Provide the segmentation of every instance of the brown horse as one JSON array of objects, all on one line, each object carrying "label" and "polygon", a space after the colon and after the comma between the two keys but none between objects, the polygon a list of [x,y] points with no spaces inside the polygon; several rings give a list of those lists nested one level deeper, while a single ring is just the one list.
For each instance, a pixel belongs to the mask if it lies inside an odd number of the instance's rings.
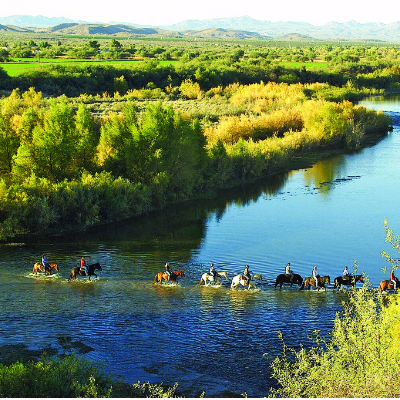
[{"label": "brown horse", "polygon": [[[318,288],[317,286],[318,292],[321,287],[325,288],[325,284],[330,284],[330,277],[328,276],[318,277]],[[307,277],[306,279],[305,277],[303,288],[308,287],[309,290],[311,286],[316,286],[316,283],[314,278],[312,277]]]},{"label": "brown horse", "polygon": [[69,276],[68,282],[72,279],[76,279],[78,275],[84,276],[88,276],[88,280],[91,281],[90,277],[93,276],[97,277],[97,274],[94,273],[95,270],[102,270],[102,268],[99,263],[94,263],[96,264],[91,264],[87,266],[87,271],[88,271],[87,275],[86,272],[79,267],[74,267],[71,271],[70,278]]},{"label": "brown horse", "polygon": [[40,272],[44,272],[47,274],[51,274],[51,272],[53,269],[57,272],[59,271],[58,268],[58,264],[53,263],[47,264],[45,270],[41,263],[38,263],[38,262],[34,264],[32,272],[33,274],[37,274]]},{"label": "brown horse", "polygon": [[174,270],[176,271],[171,271],[170,275],[170,279],[168,279],[168,274],[164,271],[160,272],[156,274],[154,279],[154,283],[162,283],[163,280],[167,281],[176,282],[177,282],[177,279],[179,276],[184,277],[185,275],[183,271],[184,270]]},{"label": "brown horse", "polygon": [[[392,290],[394,289],[394,285],[392,281],[388,280],[384,280],[380,282],[379,288],[378,288],[381,293],[384,291],[388,290],[388,289]],[[398,290],[399,286],[399,282],[397,278],[396,279],[396,291]]]}]

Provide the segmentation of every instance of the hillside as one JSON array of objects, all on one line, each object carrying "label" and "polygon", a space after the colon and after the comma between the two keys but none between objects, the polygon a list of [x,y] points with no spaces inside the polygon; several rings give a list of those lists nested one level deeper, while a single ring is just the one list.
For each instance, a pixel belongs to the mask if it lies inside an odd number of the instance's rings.
[{"label": "hillside", "polygon": [[62,24],[42,30],[43,31],[47,31],[52,33],[65,34],[90,35],[112,35],[116,34],[121,35],[121,34],[134,35],[154,35],[161,34],[165,31],[159,29],[153,28],[140,28],[119,24],[120,25],[97,24],[86,24],[70,23]]},{"label": "hillside", "polygon": [[328,40],[358,40],[400,42],[400,21],[389,24],[377,23],[361,23],[354,21],[350,21],[343,23],[331,22],[321,26],[316,26],[309,23],[288,21],[282,22],[261,21],[245,16],[233,18],[223,18],[203,20],[186,20],[174,25],[162,26],[145,26],[134,23],[107,23],[72,21],[66,18],[51,18],[40,16],[19,16],[0,17],[1,30],[11,32],[16,29],[25,32],[35,31],[65,34],[96,35],[164,35],[180,37],[185,36],[192,36],[208,38],[228,38],[261,39],[269,38],[279,40],[287,35],[299,35],[299,38],[304,38]]}]

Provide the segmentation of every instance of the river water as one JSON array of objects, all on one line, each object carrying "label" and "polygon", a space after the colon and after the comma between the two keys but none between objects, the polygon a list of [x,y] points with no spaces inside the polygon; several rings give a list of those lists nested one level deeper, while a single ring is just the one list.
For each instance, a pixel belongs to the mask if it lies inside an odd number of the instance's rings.
[{"label": "river water", "polygon": [[[295,273],[308,277],[316,264],[320,275],[340,276],[345,265],[352,271],[354,261],[369,277],[374,287],[389,274],[381,272],[386,263],[380,254],[383,249],[391,250],[385,242],[384,219],[388,217],[389,225],[396,233],[400,233],[400,216],[398,209],[400,186],[400,129],[396,124],[393,131],[377,144],[353,154],[330,157],[310,167],[278,176],[273,179],[222,193],[217,199],[170,207],[161,212],[124,222],[94,229],[85,233],[0,246],[0,345],[22,343],[33,349],[49,344],[59,349],[59,338],[81,341],[94,349],[84,355],[92,361],[104,361],[105,369],[128,382],[147,381],[171,384],[178,381],[180,393],[188,397],[199,397],[204,390],[206,397],[233,397],[245,392],[252,397],[265,397],[271,384],[269,364],[282,348],[277,332],[282,332],[286,344],[292,347],[310,344],[309,337],[315,329],[327,335],[345,296],[329,288],[325,292],[303,291],[293,288],[274,289],[273,282],[289,261]],[[212,261],[219,271],[226,270],[230,277],[242,272],[247,263],[253,273],[263,273],[264,279],[255,291],[230,290],[227,280],[219,287],[199,287],[199,279]],[[67,282],[70,270],[83,254],[89,263],[99,262],[104,267],[96,280],[90,283],[81,278],[76,282]],[[50,262],[59,262],[60,272],[54,278],[33,277],[30,273],[32,266],[44,252]],[[186,276],[175,286],[153,284],[154,275],[163,269],[166,261],[175,269],[183,269]],[[400,99],[374,98],[364,102],[368,107],[382,109],[396,117],[400,110]]]}]

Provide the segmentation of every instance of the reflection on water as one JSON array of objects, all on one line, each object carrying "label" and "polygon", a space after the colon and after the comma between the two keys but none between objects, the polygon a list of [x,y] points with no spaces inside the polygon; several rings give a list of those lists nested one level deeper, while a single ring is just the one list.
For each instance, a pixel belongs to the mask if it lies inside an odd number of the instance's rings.
[{"label": "reflection on water", "polygon": [[[361,151],[357,154],[331,157],[317,163],[313,167],[277,176],[271,179],[222,192],[217,198],[168,207],[159,212],[120,223],[99,227],[80,234],[30,240],[24,245],[0,246],[0,344],[25,343],[32,348],[41,348],[42,339],[57,349],[58,338],[67,335],[74,340],[82,340],[94,350],[84,355],[91,360],[103,360],[107,369],[129,382],[150,380],[173,384],[177,381],[183,394],[188,397],[199,397],[204,389],[207,397],[233,397],[244,392],[253,397],[267,396],[270,383],[269,363],[282,351],[277,332],[282,332],[286,344],[291,347],[310,344],[309,337],[315,328],[326,334],[331,330],[336,312],[340,310],[345,294],[336,292],[330,287],[326,292],[304,291],[286,286],[281,290],[273,288],[275,279],[290,261],[295,273],[309,277],[314,264],[323,275],[340,276],[345,265],[352,266],[352,260],[358,260],[359,270],[367,272],[376,288],[383,277],[381,251],[384,246],[383,220],[386,216],[392,229],[400,233],[398,202],[400,196],[399,157],[400,139],[397,129],[376,146]],[[230,290],[230,282],[223,280],[220,288],[199,286],[200,275],[207,270],[211,261],[220,270],[226,270],[231,278],[249,264],[253,273],[263,273],[265,280],[256,291]],[[86,255],[88,263],[99,262],[103,268],[97,280],[89,283],[82,279],[72,283],[67,281],[71,268],[79,263],[80,255]],[[60,273],[56,278],[31,277],[32,266],[44,252],[50,261],[59,262]],[[153,284],[154,275],[163,270],[167,260],[173,269],[184,269],[185,275],[176,286]],[[391,102],[391,113],[396,112]]]},{"label": "reflection on water", "polygon": [[332,187],[331,183],[335,181],[338,178],[343,178],[344,174],[346,157],[343,154],[320,161],[316,162],[312,167],[308,168],[304,171],[304,182],[306,186],[310,186],[322,189],[318,192],[322,194],[327,194]]}]

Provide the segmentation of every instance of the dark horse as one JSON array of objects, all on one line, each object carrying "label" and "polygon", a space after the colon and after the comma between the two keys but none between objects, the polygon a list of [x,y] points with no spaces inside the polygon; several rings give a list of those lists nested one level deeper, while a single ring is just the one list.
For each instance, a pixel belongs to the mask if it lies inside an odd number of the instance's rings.
[{"label": "dark horse", "polygon": [[292,287],[293,283],[299,285],[302,289],[303,285],[303,278],[298,274],[293,274],[293,278],[291,282],[290,277],[290,275],[282,274],[281,274],[277,276],[275,284],[275,288],[278,286],[276,285],[280,285],[280,288],[282,288],[283,283],[287,283],[291,285],[289,286]]},{"label": "dark horse", "polygon": [[174,270],[176,271],[171,271],[169,279],[168,278],[168,274],[164,271],[157,273],[154,278],[154,283],[162,283],[163,280],[167,281],[169,280],[172,282],[177,282],[177,279],[179,276],[184,277],[186,276],[182,270]]},{"label": "dark horse", "polygon": [[344,276],[339,276],[334,279],[334,288],[340,288],[342,284],[343,285],[355,287],[357,282],[360,281],[358,282],[364,283],[364,280],[362,275],[355,275],[353,276],[349,276],[348,278],[342,277]]},{"label": "dark horse", "polygon": [[90,280],[91,276],[93,276],[97,277],[97,275],[93,272],[96,270],[102,270],[102,268],[99,263],[95,263],[95,264],[88,265],[87,268],[88,273],[86,274],[87,273],[79,268],[81,267],[75,267],[71,270],[71,274],[68,280],[75,279],[76,279],[78,275],[84,276],[88,276],[88,280]]},{"label": "dark horse", "polygon": [[[330,277],[328,276],[321,276],[323,277],[318,277],[318,288],[317,286],[318,292],[320,288],[325,288],[325,284],[330,284]],[[311,286],[316,286],[316,283],[314,278],[312,277],[306,277],[304,281],[303,288],[307,286],[309,290]]]}]

